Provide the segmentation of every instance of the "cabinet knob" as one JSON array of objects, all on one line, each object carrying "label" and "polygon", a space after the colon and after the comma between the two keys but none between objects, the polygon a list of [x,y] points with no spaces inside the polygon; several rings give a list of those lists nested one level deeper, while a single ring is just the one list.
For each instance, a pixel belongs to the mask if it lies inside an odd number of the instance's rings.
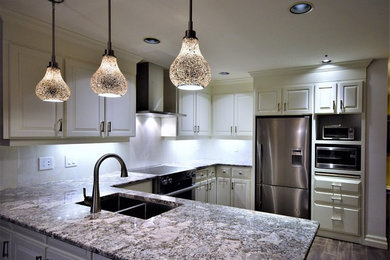
[{"label": "cabinet knob", "polygon": [[242,172],[239,172],[239,175],[242,175]]}]

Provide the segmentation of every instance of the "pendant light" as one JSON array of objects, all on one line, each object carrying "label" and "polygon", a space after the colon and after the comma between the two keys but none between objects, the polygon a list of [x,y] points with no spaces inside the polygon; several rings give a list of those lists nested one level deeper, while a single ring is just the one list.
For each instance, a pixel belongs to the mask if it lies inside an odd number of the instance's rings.
[{"label": "pendant light", "polygon": [[61,72],[55,57],[55,5],[63,2],[65,0],[49,0],[52,4],[52,57],[50,61],[45,74],[43,78],[36,86],[35,93],[41,100],[51,102],[62,102],[68,100],[70,96],[70,90],[69,88],[61,76]]},{"label": "pendant light", "polygon": [[189,16],[188,29],[185,33],[185,37],[183,38],[180,52],[170,67],[170,78],[172,82],[177,88],[185,90],[200,90],[206,87],[209,83],[211,79],[211,70],[209,65],[205,58],[202,55],[199,48],[199,42],[196,36],[196,32],[193,30],[192,13],[192,0],[189,0]]},{"label": "pendant light", "polygon": [[107,97],[119,97],[125,95],[127,91],[127,83],[126,79],[119,69],[116,58],[112,49],[111,36],[111,0],[108,0],[108,39],[107,48],[103,56],[101,64],[97,71],[94,74],[91,79],[90,86],[93,91],[100,96]]}]

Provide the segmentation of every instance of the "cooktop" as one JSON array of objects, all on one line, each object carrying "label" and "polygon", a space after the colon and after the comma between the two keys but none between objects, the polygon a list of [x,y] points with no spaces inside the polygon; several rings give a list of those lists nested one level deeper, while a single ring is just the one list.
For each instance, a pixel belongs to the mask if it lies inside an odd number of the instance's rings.
[{"label": "cooktop", "polygon": [[158,176],[173,174],[183,172],[192,171],[195,169],[186,167],[180,167],[165,165],[158,165],[156,166],[146,167],[130,169],[129,171],[131,172],[135,172],[148,174],[152,174]]}]

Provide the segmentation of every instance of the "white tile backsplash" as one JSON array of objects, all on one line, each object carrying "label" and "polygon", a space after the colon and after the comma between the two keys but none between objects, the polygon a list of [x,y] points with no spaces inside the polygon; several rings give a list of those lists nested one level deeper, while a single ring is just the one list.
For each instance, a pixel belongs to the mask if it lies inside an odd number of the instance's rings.
[{"label": "white tile backsplash", "polygon": [[[207,138],[203,138],[195,140],[176,140],[169,138],[161,138],[161,118],[137,117],[136,137],[132,137],[128,143],[106,143],[51,145],[42,145],[15,147],[0,147],[0,190],[7,188],[32,185],[51,181],[71,179],[76,180],[83,177],[92,177],[94,165],[98,158],[107,153],[116,153],[124,159],[128,168],[133,168],[164,163],[181,162],[206,159],[238,162],[252,160],[252,140],[226,140]],[[53,156],[55,166],[54,170],[38,171],[38,158],[42,156]],[[101,164],[101,173],[119,170],[119,163],[114,159],[108,159]],[[65,168],[65,155],[71,155],[77,162],[77,167]]]}]

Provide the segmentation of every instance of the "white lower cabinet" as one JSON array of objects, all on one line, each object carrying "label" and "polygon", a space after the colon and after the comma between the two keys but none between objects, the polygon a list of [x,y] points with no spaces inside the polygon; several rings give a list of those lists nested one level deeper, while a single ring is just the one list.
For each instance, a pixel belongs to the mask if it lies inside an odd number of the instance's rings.
[{"label": "white lower cabinet", "polygon": [[[91,260],[92,253],[86,250],[44,235],[28,229],[23,228],[19,226],[11,224],[2,220],[0,223],[1,259],[4,260],[30,260],[28,259],[37,260]],[[97,259],[106,259],[104,258],[94,258]]]},{"label": "white lower cabinet", "polygon": [[325,176],[315,175],[313,185],[314,185],[313,200],[313,210],[312,219],[320,222],[320,230],[328,231],[350,235],[357,236],[361,234],[361,179],[331,176]]},{"label": "white lower cabinet", "polygon": [[217,169],[217,204],[249,209],[251,208],[250,188],[251,168],[249,167],[240,167],[218,166]]},{"label": "white lower cabinet", "polygon": [[46,245],[35,240],[29,239],[28,238],[14,233],[13,235],[12,233],[11,246],[10,259],[18,260],[21,259],[32,259],[41,260],[45,259],[46,255],[45,253],[46,249]]},{"label": "white lower cabinet", "polygon": [[198,186],[195,191],[195,200],[198,201],[205,202],[213,204],[217,204],[217,198],[216,200],[217,194],[216,182],[215,173],[215,167],[208,167],[208,168],[196,171],[196,182]]}]

